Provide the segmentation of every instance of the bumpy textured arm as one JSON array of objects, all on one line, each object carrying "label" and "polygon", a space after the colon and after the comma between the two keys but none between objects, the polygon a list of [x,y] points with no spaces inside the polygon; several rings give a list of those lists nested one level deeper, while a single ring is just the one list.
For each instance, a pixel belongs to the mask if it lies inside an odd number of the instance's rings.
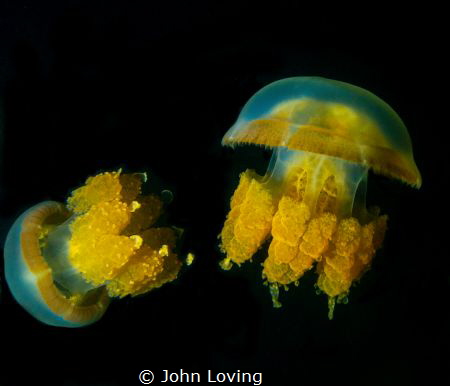
[{"label": "bumpy textured arm", "polygon": [[221,250],[227,254],[227,259],[221,264],[225,270],[230,268],[230,260],[238,264],[250,259],[267,238],[270,232],[272,219],[275,208],[271,194],[264,187],[260,181],[260,177],[252,171],[248,170],[240,175],[240,183],[231,200],[231,210],[227,217],[221,236],[222,242],[220,246]]},{"label": "bumpy textured arm", "polygon": [[86,185],[74,191],[68,202],[68,206],[76,215],[71,225],[72,237],[69,244],[69,258],[74,267],[82,274],[85,280],[96,285],[106,285],[109,295],[121,297],[129,294],[136,295],[148,291],[176,278],[181,265],[174,251],[176,239],[174,231],[169,228],[150,228],[158,218],[162,210],[162,203],[155,195],[142,196],[140,192],[143,176],[139,174],[122,174],[120,172],[104,173],[88,179]]}]

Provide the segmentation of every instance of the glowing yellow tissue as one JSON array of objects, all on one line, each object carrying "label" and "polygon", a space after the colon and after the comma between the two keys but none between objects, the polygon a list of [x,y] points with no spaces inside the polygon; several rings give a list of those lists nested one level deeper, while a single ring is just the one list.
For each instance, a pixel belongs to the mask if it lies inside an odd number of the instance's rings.
[{"label": "glowing yellow tissue", "polygon": [[309,270],[315,266],[318,276],[317,287],[329,297],[329,317],[332,318],[335,302],[345,301],[351,286],[369,267],[377,249],[381,246],[386,228],[387,216],[379,214],[378,208],[366,210],[365,195],[369,168],[417,187],[421,184],[420,174],[414,162],[411,143],[407,130],[398,116],[388,105],[367,91],[345,83],[314,77],[299,77],[285,79],[271,84],[258,91],[244,107],[236,123],[224,136],[223,143],[232,146],[240,144],[255,144],[273,148],[274,152],[266,176],[260,176],[250,169],[241,174],[239,184],[231,199],[230,210],[221,233],[220,249],[227,255],[220,264],[225,270],[249,260],[267,242],[267,255],[263,263],[263,277],[269,284],[274,306],[280,307],[278,287],[296,283]]},{"label": "glowing yellow tissue", "polygon": [[[118,296],[135,295],[148,291],[176,278],[181,265],[173,251],[175,244],[175,235],[171,228],[148,228],[157,220],[163,204],[155,195],[141,196],[140,190],[143,179],[143,174],[122,174],[118,172],[100,174],[87,180],[86,185],[74,191],[68,201],[68,206],[76,215],[70,226],[72,236],[69,242],[69,252],[68,257],[71,263],[87,282],[95,286],[105,285],[110,296]],[[166,253],[161,253],[162,248]]]}]

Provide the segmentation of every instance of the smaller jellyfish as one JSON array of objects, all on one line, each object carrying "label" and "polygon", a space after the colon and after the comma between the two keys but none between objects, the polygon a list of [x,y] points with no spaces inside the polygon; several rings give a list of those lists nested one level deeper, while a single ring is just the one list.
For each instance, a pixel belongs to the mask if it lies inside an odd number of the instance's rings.
[{"label": "smaller jellyfish", "polygon": [[35,318],[49,325],[67,327],[80,327],[93,323],[102,317],[110,302],[111,297],[135,296],[149,291],[175,279],[182,264],[175,253],[178,231],[168,227],[154,227],[163,209],[163,202],[155,195],[141,195],[141,184],[147,180],[144,173],[124,174],[120,171],[107,172],[88,178],[85,185],[73,191],[66,204],[52,201],[42,202],[25,211],[14,223],[8,234],[5,245],[5,269],[7,282],[15,299]]},{"label": "smaller jellyfish", "polygon": [[242,173],[239,184],[231,199],[230,210],[220,236],[221,240],[220,248],[226,257],[221,263],[222,268],[230,269],[233,263],[240,264],[248,260],[269,240],[268,254],[263,264],[263,276],[269,285],[274,306],[279,307],[279,287],[298,282],[304,273],[316,265],[318,291],[328,295],[329,315],[331,320],[336,301],[346,302],[350,287],[369,267],[376,251],[384,239],[387,216],[379,214],[379,208],[367,208],[365,203],[368,170],[398,179],[416,188],[421,186],[421,177],[413,158],[411,141],[407,130],[400,118],[385,102],[366,90],[343,82],[317,77],[295,77],[277,81],[261,89],[245,105],[236,122],[223,137],[223,145],[254,144],[274,149],[266,176],[261,176],[250,169]]}]

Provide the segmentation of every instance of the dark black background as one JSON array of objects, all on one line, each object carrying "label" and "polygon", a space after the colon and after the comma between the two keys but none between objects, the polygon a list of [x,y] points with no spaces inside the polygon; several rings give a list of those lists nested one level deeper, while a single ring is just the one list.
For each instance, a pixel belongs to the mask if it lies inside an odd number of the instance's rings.
[{"label": "dark black background", "polygon": [[[96,172],[120,168],[130,171],[147,171],[155,189],[170,189],[174,195],[167,220],[185,230],[184,251],[193,251],[197,257],[194,265],[182,272],[178,280],[142,297],[113,302],[103,319],[88,328],[62,329],[43,325],[27,314],[11,297],[2,270],[0,308],[0,385],[40,384],[83,385],[137,385],[139,371],[150,368],[160,380],[162,369],[204,372],[208,370],[263,372],[263,385],[319,385],[344,383],[348,385],[426,385],[448,383],[449,283],[448,254],[448,201],[447,100],[445,85],[448,69],[443,62],[445,21],[441,9],[397,9],[367,2],[360,9],[292,1],[265,4],[244,1],[212,2],[163,2],[23,1],[0,1],[0,101],[2,105],[0,197],[0,222],[2,243],[15,216],[33,204],[48,199],[63,201],[70,191]],[[261,87],[282,77],[316,75],[344,81],[366,88],[388,102],[404,120],[413,141],[416,161],[423,177],[423,187],[418,192],[400,183],[372,175],[369,184],[368,202],[379,205],[390,217],[387,238],[370,271],[352,291],[349,304],[337,306],[334,321],[328,321],[326,298],[315,294],[313,271],[303,278],[300,286],[282,294],[283,309],[273,309],[267,288],[262,285],[258,263],[225,273],[216,265],[221,258],[217,241],[239,173],[250,166],[263,173],[271,154],[254,148],[223,149],[219,142],[248,98]]]}]

